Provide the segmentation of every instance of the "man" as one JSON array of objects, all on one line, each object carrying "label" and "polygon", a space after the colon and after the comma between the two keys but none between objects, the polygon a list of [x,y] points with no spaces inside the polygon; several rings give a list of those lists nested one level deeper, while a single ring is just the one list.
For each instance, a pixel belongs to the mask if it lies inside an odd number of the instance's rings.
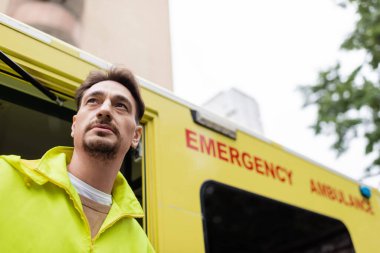
[{"label": "man", "polygon": [[0,156],[0,199],[2,203],[0,210],[0,252],[150,252],[154,251],[142,228],[134,218],[143,216],[142,208],[124,178],[119,172],[124,157],[129,149],[137,147],[142,131],[139,121],[144,113],[145,107],[135,78],[127,69],[114,68],[106,72],[96,71],[91,73],[77,91],[76,96],[78,110],[73,119],[71,135],[74,141],[74,148],[58,147],[49,150],[40,160],[34,161],[23,160],[18,156]]}]

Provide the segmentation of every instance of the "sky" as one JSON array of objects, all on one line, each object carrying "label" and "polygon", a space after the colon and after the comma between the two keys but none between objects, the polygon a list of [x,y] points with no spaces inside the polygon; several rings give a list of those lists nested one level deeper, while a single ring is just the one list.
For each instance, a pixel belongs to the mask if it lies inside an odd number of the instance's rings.
[{"label": "sky", "polygon": [[[331,169],[355,179],[360,179],[364,168],[370,164],[372,158],[364,156],[364,140],[358,140],[351,143],[349,151],[338,158],[330,148],[334,140],[332,136],[315,136],[309,126],[313,123],[316,117],[316,108],[302,108],[303,97],[296,87],[315,83],[318,72],[336,63],[337,59],[343,59],[347,70],[354,67],[364,56],[359,53],[351,55],[339,51],[339,46],[353,29],[356,18],[353,9],[342,9],[332,0],[269,0],[265,1],[249,0],[170,0],[170,8],[174,94],[196,105],[200,105],[221,91],[234,87],[253,97],[258,103],[264,132],[264,136]],[[378,186],[376,178],[365,182],[374,186]]]}]

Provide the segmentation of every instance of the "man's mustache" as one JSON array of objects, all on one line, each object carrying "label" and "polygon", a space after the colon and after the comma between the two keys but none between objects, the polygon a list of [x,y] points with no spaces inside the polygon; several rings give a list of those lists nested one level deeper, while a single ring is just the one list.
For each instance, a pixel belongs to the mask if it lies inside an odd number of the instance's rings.
[{"label": "man's mustache", "polygon": [[85,132],[89,131],[90,130],[95,127],[105,127],[110,129],[115,135],[119,136],[119,132],[117,128],[111,123],[107,120],[97,120],[91,123],[86,127]]}]

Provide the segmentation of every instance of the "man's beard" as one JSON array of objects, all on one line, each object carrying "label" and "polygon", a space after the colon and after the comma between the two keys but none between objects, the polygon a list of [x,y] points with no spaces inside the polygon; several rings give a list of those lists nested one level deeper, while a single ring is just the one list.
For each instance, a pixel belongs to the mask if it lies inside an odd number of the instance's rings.
[{"label": "man's beard", "polygon": [[[83,137],[83,145],[84,151],[85,151],[91,156],[97,159],[106,160],[111,160],[115,158],[119,150],[121,144],[120,141],[115,142],[117,143],[109,143],[105,141],[99,140],[100,139],[87,141]],[[111,126],[118,140],[119,140],[120,137],[118,130],[115,127]],[[92,126],[93,125],[91,125],[87,127],[86,132],[90,130],[91,130]],[[98,133],[98,136],[102,137],[102,133]],[[96,123],[100,123],[104,124],[106,122],[99,122],[99,121]]]},{"label": "man's beard", "polygon": [[85,151],[91,156],[98,159],[107,160],[111,160],[115,158],[120,146],[120,142],[118,142],[114,144],[106,143],[103,141],[99,140],[87,142],[83,139],[83,146]]}]

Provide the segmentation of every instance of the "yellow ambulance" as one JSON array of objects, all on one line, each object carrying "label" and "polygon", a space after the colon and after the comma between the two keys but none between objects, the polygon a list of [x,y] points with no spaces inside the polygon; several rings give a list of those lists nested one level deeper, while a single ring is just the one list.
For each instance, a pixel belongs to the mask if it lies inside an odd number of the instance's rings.
[{"label": "yellow ambulance", "polygon": [[[143,139],[137,154],[128,154],[121,169],[140,201],[146,214],[141,223],[157,252],[190,253],[204,252],[211,253],[219,252],[318,253],[332,252],[337,253],[380,253],[380,196],[378,191],[338,174],[267,139],[189,103],[139,77],[147,110],[141,122],[144,129]],[[108,68],[110,64],[87,53],[26,25],[0,14],[0,154],[19,154],[28,159],[38,158],[48,149],[57,145],[72,145],[70,130],[72,116],[75,112],[74,91],[89,72],[96,68]]]}]

